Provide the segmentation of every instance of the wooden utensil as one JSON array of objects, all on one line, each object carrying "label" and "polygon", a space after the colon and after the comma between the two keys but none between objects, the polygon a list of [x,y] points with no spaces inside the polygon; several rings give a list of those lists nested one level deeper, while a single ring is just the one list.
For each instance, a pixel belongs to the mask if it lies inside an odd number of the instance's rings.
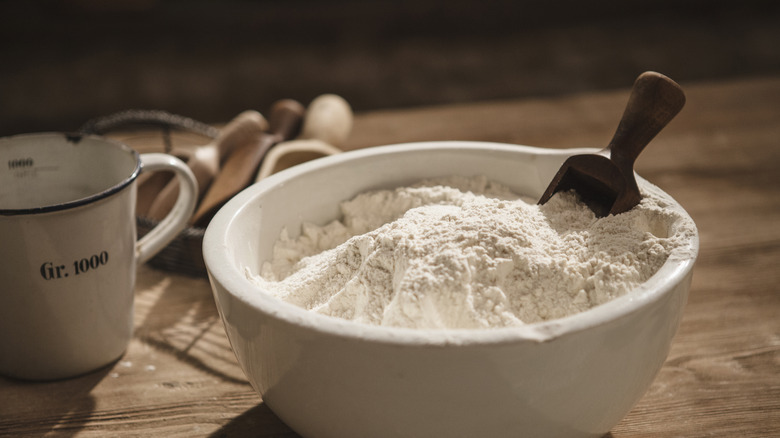
[{"label": "wooden utensil", "polygon": [[[258,112],[253,110],[249,110],[241,113],[228,123],[212,143],[195,148],[186,162],[194,174],[198,183],[198,198],[201,199],[218,173],[224,159],[238,146],[257,141],[262,134],[269,129],[269,125],[265,118]],[[178,179],[173,179],[165,187],[161,189],[148,209],[146,216],[153,219],[160,220],[166,216],[173,206],[178,195]]]},{"label": "wooden utensil", "polygon": [[233,196],[252,183],[261,161],[270,148],[279,143],[296,136],[300,128],[305,108],[297,101],[290,99],[285,99],[277,102],[272,106],[269,116],[270,130],[264,133],[255,141],[237,147],[228,157],[206,194],[192,219],[191,224],[197,227],[204,227],[219,208]]},{"label": "wooden utensil", "polygon": [[295,139],[283,142],[274,147],[263,160],[254,181],[258,181],[276,172],[311,159],[340,152],[338,147],[345,142],[351,130],[353,121],[353,115],[350,105],[341,97],[334,94],[323,94],[312,100],[305,112],[300,134]]},{"label": "wooden utensil", "polygon": [[299,139],[317,139],[336,147],[340,147],[347,139],[351,131],[353,120],[353,114],[350,106],[346,100],[336,94],[324,94],[313,99],[307,108]]},{"label": "wooden utensil", "polygon": [[665,127],[684,106],[685,96],[681,88],[676,82],[661,74],[654,72],[645,72],[636,79],[622,118],[612,139],[607,147],[597,153],[572,156],[565,161],[538,202],[540,205],[546,203],[555,193],[562,191],[575,190],[587,206],[599,217],[625,212],[637,205],[642,199],[635,179],[633,167],[635,160],[648,143]]},{"label": "wooden utensil", "polygon": [[149,217],[149,212],[156,198],[160,192],[165,186],[175,179],[173,173],[163,171],[139,175],[137,189],[136,215],[142,217]]},{"label": "wooden utensil", "polygon": [[315,159],[343,152],[341,150],[321,140],[316,139],[297,139],[281,143],[272,148],[268,153],[263,160],[256,177],[256,182],[261,180],[275,173],[288,168]]}]

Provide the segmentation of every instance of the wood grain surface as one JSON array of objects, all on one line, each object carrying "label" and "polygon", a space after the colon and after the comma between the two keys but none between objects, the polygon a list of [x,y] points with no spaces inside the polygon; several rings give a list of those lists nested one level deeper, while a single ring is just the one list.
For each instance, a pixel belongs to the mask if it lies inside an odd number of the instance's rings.
[{"label": "wood grain surface", "polygon": [[[648,146],[636,163],[637,172],[675,197],[689,212],[700,228],[701,248],[683,321],[664,367],[643,399],[608,436],[615,438],[642,437],[780,437],[780,205],[780,77],[757,78],[711,83],[682,83],[689,101],[678,117]],[[231,351],[216,310],[207,280],[162,272],[147,266],[140,268],[136,285],[135,336],[123,358],[100,370],[81,377],[56,382],[34,383],[0,378],[0,435],[29,436],[235,436],[290,437],[297,436],[272,413],[248,384]],[[628,89],[537,100],[494,101],[457,105],[359,113],[347,149],[402,142],[449,139],[505,142],[557,148],[605,146],[613,134],[628,95]],[[137,149],[154,149],[156,141],[145,141]]]}]

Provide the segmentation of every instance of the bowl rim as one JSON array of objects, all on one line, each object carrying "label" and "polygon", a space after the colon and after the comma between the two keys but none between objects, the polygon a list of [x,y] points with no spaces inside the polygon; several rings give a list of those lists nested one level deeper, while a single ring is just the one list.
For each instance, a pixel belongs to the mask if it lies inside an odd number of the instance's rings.
[{"label": "bowl rim", "polygon": [[547,342],[560,337],[623,318],[659,300],[668,294],[690,274],[698,254],[699,238],[695,224],[686,211],[668,194],[661,192],[672,202],[672,206],[689,219],[694,231],[690,244],[674,252],[654,275],[629,293],[588,310],[561,318],[513,327],[469,329],[422,329],[369,325],[315,313],[272,296],[250,281],[242,269],[234,264],[225,238],[234,221],[252,200],[288,180],[315,170],[367,157],[427,150],[455,150],[474,149],[523,152],[532,155],[560,155],[562,161],[570,155],[598,150],[590,148],[553,149],[504,143],[469,141],[426,141],[377,146],[354,150],[318,159],[289,168],[252,185],[235,196],[218,211],[206,229],[203,241],[203,256],[216,301],[221,300],[218,284],[232,297],[257,310],[266,316],[298,327],[333,336],[400,345],[444,346],[449,345],[482,345],[521,342]]}]

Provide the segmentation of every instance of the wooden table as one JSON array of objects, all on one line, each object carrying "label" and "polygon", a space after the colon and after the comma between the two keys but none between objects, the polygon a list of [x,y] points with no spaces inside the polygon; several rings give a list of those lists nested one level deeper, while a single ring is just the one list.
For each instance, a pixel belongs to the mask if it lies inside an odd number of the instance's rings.
[{"label": "wooden table", "polygon": [[[637,162],[637,171],[672,195],[688,210],[700,228],[701,250],[685,315],[666,364],[643,399],[611,433],[612,437],[780,436],[780,170],[780,78],[766,77],[710,83],[682,84],[688,95],[687,107],[650,145]],[[171,274],[147,266],[140,269],[136,289],[136,334],[124,356],[118,362],[83,377],[49,383],[32,383],[0,378],[0,435],[157,436],[245,436],[280,437],[297,436],[274,415],[247,383],[231,352],[206,280]],[[628,89],[618,91],[535,100],[488,102],[438,107],[359,113],[348,149],[407,141],[452,139],[496,141],[558,148],[606,145],[627,101]]]}]

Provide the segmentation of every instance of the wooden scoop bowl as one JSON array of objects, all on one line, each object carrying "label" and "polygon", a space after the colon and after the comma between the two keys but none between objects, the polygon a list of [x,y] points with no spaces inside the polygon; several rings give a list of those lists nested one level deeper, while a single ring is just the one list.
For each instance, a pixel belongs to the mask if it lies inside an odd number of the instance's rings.
[{"label": "wooden scoop bowl", "polygon": [[618,214],[630,210],[642,200],[636,181],[633,168],[635,160],[645,147],[676,115],[684,106],[685,96],[681,88],[676,82],[661,74],[654,72],[645,72],[636,79],[622,118],[612,139],[607,147],[597,153],[577,155],[568,158],[563,164],[554,177],[538,203],[543,205],[556,193],[562,191],[575,190],[587,206],[599,217]]}]

